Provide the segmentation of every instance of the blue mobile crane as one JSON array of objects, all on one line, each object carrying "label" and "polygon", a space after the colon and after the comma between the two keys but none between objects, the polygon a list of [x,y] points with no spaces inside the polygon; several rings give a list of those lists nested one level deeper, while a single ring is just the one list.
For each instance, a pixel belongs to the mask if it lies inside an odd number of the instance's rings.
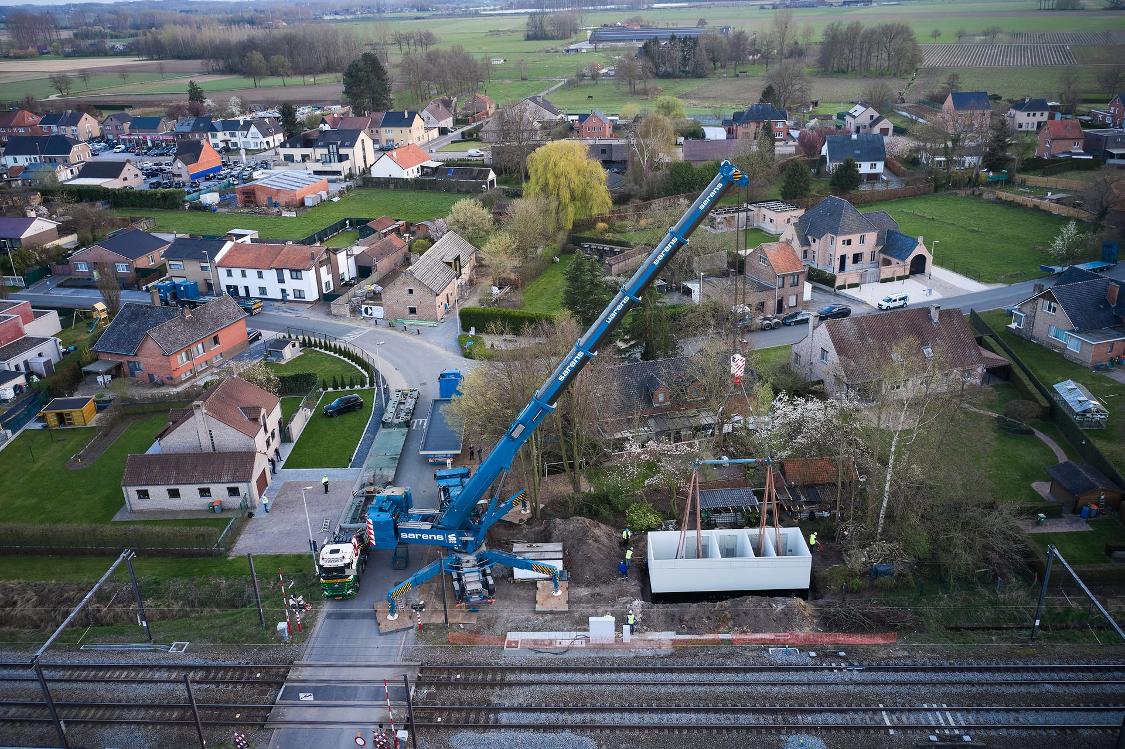
[{"label": "blue mobile crane", "polygon": [[520,412],[473,475],[467,467],[443,469],[435,473],[440,499],[438,510],[425,511],[413,508],[411,490],[404,487],[387,487],[376,496],[368,511],[368,541],[377,549],[396,550],[400,543],[437,546],[450,551],[387,592],[390,619],[397,618],[400,602],[409,590],[446,571],[451,574],[457,600],[468,603],[490,600],[495,590],[490,568],[497,564],[530,570],[551,577],[558,595],[560,574],[557,568],[511,554],[484,548],[488,528],[510,511],[523,494],[522,490],[504,501],[498,499],[502,483],[517,453],[540,423],[553,411],[558,398],[588,362],[596,356],[601,345],[634,305],[639,304],[641,292],[654,280],[731,187],[748,185],[748,177],[728,161],[724,161],[712,181],[649,255]]}]

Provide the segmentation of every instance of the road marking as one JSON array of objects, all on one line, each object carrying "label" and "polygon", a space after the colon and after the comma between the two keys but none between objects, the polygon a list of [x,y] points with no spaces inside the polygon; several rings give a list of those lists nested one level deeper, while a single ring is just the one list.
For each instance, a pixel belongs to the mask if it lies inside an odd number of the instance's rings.
[{"label": "road marking", "polygon": [[350,342],[361,336],[367,332],[365,328],[352,328],[349,332],[340,337],[341,340]]},{"label": "road marking", "polygon": [[330,528],[331,520],[327,518],[325,518],[322,523],[322,531],[327,532]]},{"label": "road marking", "polygon": [[416,418],[411,420],[411,428],[416,429],[425,428],[427,424],[428,420],[427,418]]},{"label": "road marking", "polygon": [[314,701],[314,694],[310,693],[301,692],[299,695],[299,701]]},{"label": "road marking", "polygon": [[[888,715],[886,711],[882,709],[881,713],[885,724],[888,728],[888,735],[894,735],[895,731],[890,727],[892,724]],[[884,706],[881,702],[878,707],[883,708]]]}]

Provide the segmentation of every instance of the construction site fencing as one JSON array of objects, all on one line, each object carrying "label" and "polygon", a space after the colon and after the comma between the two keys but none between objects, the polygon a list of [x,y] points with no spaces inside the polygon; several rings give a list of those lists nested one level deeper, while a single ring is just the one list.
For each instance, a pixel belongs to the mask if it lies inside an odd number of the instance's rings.
[{"label": "construction site fencing", "polygon": [[969,316],[971,325],[978,335],[988,337],[998,345],[1048,404],[1048,413],[1073,450],[1079,454],[1084,461],[1092,465],[1119,486],[1125,486],[1125,479],[1122,475],[1064,409],[1060,408],[1056,400],[1054,390],[1046,385],[1016,353],[1000,335],[974,310],[970,310]]},{"label": "construction site fencing", "polygon": [[48,527],[41,524],[0,524],[0,555],[55,553],[85,555],[118,554],[122,548],[129,548],[146,555],[161,556],[214,556],[225,555],[234,543],[245,519],[244,505],[233,509],[230,521],[222,528],[199,526],[158,526],[136,523],[91,524],[87,525],[53,524]]}]

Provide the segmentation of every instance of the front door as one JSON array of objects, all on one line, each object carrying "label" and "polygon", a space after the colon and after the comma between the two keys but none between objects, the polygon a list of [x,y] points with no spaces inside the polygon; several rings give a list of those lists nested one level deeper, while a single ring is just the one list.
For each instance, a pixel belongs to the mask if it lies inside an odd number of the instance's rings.
[{"label": "front door", "polygon": [[775,310],[775,314],[779,314],[783,313],[784,309],[784,301],[781,297],[776,300]]},{"label": "front door", "polygon": [[226,289],[229,296],[237,297],[239,294],[238,287],[235,285],[227,285]]},{"label": "front door", "polygon": [[841,254],[839,257],[839,264],[838,271],[842,273],[845,269],[846,263],[846,254]]},{"label": "front door", "polygon": [[280,291],[282,298],[283,302],[287,300],[289,295],[287,289],[281,289]]},{"label": "front door", "polygon": [[243,289],[244,293],[243,295],[248,298],[251,296],[249,287],[244,285]]}]

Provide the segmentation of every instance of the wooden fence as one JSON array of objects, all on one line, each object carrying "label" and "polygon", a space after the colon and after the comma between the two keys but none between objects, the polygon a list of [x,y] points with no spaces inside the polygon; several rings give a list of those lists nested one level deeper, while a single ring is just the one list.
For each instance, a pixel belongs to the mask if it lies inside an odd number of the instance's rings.
[{"label": "wooden fence", "polygon": [[1017,177],[1017,181],[1022,184],[1051,189],[1084,190],[1088,185],[1082,181],[1046,176],[1024,175],[1022,174]]},{"label": "wooden fence", "polygon": [[1095,218],[1094,214],[1082,209],[1032,197],[1003,191],[994,191],[990,195],[1004,202],[1009,202],[1044,211],[1055,215],[1074,219],[1085,222],[1093,222]]}]

